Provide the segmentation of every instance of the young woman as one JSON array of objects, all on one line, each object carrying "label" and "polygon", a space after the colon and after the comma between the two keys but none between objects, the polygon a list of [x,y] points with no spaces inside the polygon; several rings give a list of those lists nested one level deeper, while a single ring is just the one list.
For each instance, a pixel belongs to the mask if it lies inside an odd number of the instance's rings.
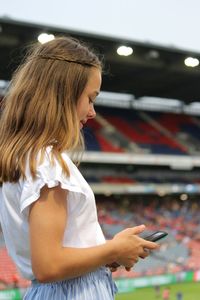
[{"label": "young woman", "polygon": [[14,74],[9,91],[3,102],[0,124],[0,179],[1,183],[0,196],[0,214],[3,233],[8,251],[23,276],[33,282],[23,299],[30,300],[46,299],[51,300],[69,299],[74,300],[105,300],[113,299],[116,289],[109,267],[114,261],[130,270],[140,257],[145,258],[148,254],[148,249],[152,250],[157,248],[156,244],[143,239],[138,235],[145,229],[144,225],[127,229],[115,235],[112,240],[106,242],[98,222],[94,196],[91,189],[68,154],[83,149],[83,140],[81,134],[81,129],[88,120],[95,117],[94,102],[100,90],[102,66],[100,60],[89,48],[72,38],[61,37],[42,45],[36,45],[27,56],[24,62]]}]

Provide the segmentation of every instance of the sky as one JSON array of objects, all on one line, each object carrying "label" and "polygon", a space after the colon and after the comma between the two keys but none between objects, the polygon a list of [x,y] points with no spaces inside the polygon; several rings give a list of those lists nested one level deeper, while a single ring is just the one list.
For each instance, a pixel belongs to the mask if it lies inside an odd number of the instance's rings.
[{"label": "sky", "polygon": [[200,0],[105,0],[58,0],[54,1],[48,0],[0,0],[0,17],[8,17],[17,20],[47,25],[102,35],[122,38],[140,42],[148,43],[188,50],[200,53],[200,40],[199,36],[200,22],[199,11],[200,13]]}]

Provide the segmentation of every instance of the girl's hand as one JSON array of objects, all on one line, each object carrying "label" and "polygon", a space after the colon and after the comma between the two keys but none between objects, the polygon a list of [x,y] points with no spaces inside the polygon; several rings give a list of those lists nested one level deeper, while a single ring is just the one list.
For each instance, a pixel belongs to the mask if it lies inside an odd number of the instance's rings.
[{"label": "girl's hand", "polygon": [[[132,228],[128,228],[116,234],[112,240],[115,245],[117,252],[117,258],[116,262],[120,265],[124,266],[128,272],[131,268],[132,268],[134,264],[138,262],[139,258],[139,257],[144,258],[148,256],[149,254],[149,250],[157,249],[159,247],[156,243],[148,241],[138,236],[141,233],[145,230],[145,226],[144,225],[140,225]],[[112,264],[111,267],[113,267]]]}]

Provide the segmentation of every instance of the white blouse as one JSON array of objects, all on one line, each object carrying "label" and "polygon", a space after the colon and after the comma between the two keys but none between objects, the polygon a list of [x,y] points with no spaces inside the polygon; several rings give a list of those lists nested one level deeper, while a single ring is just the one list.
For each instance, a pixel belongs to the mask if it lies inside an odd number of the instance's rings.
[{"label": "white blouse", "polygon": [[68,190],[67,203],[68,218],[63,238],[63,246],[67,246],[80,248],[91,247],[105,243],[105,238],[98,222],[94,194],[90,187],[81,174],[76,166],[72,162],[67,153],[62,153],[62,156],[66,163],[70,171],[70,176],[66,177],[63,173],[60,165],[56,159],[53,167],[50,163],[50,156],[51,148],[47,147],[44,160],[37,168],[36,179],[32,179],[28,164],[26,170],[26,180],[21,179],[16,183],[5,182],[0,189],[0,219],[6,246],[10,255],[21,273],[24,277],[30,280],[34,278],[31,265],[29,237],[29,232],[28,215],[30,204],[37,200],[40,196],[40,189],[46,185],[50,188],[54,187],[60,184],[62,188]]}]

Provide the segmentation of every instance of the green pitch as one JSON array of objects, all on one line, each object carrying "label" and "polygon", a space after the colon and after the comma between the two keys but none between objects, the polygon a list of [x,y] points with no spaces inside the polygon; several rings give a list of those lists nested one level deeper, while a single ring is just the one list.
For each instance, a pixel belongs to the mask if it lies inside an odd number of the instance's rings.
[{"label": "green pitch", "polygon": [[[181,291],[183,294],[183,300],[200,300],[200,282],[196,283],[180,283],[166,286],[170,288],[170,300],[177,300],[176,295],[177,292]],[[162,292],[165,286],[161,286],[160,289],[160,297],[156,297],[156,294],[154,288],[145,288],[137,289],[133,292],[131,293],[127,293],[119,294],[117,295],[115,300],[145,300],[143,299],[150,300],[162,300]]]}]

